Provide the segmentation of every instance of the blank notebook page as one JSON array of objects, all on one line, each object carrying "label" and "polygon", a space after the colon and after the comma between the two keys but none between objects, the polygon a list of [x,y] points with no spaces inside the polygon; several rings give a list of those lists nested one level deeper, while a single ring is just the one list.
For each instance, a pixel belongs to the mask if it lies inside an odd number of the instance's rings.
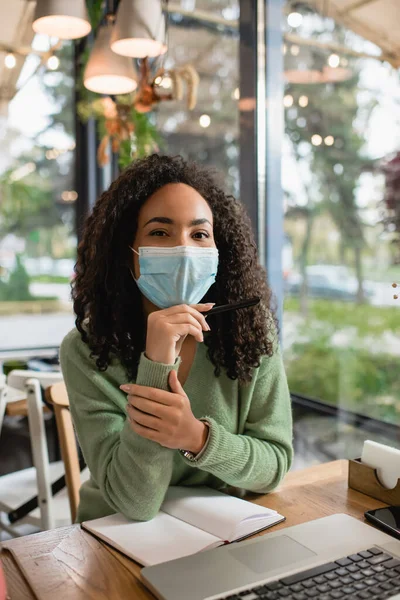
[{"label": "blank notebook page", "polygon": [[[258,521],[261,517],[268,523],[268,516],[272,522],[274,517],[278,516],[276,511],[224,494],[206,487],[196,487],[170,486],[161,508],[165,512],[213,534],[223,540],[231,541],[236,537],[235,533],[241,533],[244,528],[239,526],[241,522],[247,519]],[[244,527],[246,533],[258,529],[255,521],[254,526]]]},{"label": "blank notebook page", "polygon": [[161,512],[157,514],[155,518],[146,522],[132,521],[127,519],[120,514],[113,515],[84,523],[84,527],[131,558],[144,565],[148,566],[189,555],[201,551],[210,546],[218,545],[222,542],[216,537]]}]

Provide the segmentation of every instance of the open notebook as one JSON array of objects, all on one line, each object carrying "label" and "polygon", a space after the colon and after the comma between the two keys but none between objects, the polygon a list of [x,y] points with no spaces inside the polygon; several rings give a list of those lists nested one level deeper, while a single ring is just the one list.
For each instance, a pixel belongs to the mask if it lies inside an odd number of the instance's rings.
[{"label": "open notebook", "polygon": [[153,520],[145,522],[131,521],[118,514],[82,523],[83,527],[139,563],[145,566],[153,565],[217,547],[230,542],[237,541],[280,522],[286,519],[273,510],[222,493],[206,487],[180,487],[174,486],[169,488],[160,511]]}]

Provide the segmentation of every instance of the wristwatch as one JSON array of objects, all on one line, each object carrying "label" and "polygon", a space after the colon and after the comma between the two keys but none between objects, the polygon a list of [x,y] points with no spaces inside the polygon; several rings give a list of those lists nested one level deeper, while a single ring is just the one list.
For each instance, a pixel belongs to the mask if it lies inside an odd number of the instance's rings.
[{"label": "wristwatch", "polygon": [[[197,454],[194,453],[190,451],[182,449],[179,449],[179,451],[183,457],[192,462],[196,462],[198,458],[199,455],[202,454],[208,442],[210,434],[208,430],[208,435],[204,446],[202,450]],[[210,426],[209,422],[205,419],[199,419],[203,422],[204,422],[208,429],[209,431],[210,427]]]},{"label": "wristwatch", "polygon": [[184,456],[187,459],[193,462],[196,462],[197,458],[197,455],[190,451],[182,450],[184,449],[179,449],[179,451],[183,457]]}]

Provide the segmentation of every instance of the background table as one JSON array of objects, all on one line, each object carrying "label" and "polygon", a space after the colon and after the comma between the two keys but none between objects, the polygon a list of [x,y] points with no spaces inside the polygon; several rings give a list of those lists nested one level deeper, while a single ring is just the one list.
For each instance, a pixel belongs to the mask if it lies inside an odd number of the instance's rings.
[{"label": "background table", "polygon": [[[5,542],[0,545],[0,556],[5,571],[9,594],[12,600],[54,600],[58,598],[65,600],[126,600],[130,598],[137,600],[149,600],[155,598],[139,581],[141,566],[109,547],[75,525]],[[381,502],[348,488],[347,483],[348,461],[335,461],[288,474],[283,483],[275,492],[262,496],[248,495],[247,499],[275,510],[286,516],[286,521],[274,527],[272,531],[336,513],[344,513],[363,520],[363,511],[384,506]]]}]

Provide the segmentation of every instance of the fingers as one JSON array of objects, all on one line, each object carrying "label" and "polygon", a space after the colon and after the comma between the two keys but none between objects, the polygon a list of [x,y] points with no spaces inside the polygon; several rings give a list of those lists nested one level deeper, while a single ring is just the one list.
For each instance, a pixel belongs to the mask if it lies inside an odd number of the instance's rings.
[{"label": "fingers", "polygon": [[[193,311],[195,312],[191,313],[195,319],[199,322],[202,328],[202,330],[206,331],[210,331],[211,329],[204,315],[198,310],[192,306],[187,307]],[[210,308],[207,308],[203,310],[210,310]]]},{"label": "fingers", "polygon": [[[183,332],[187,335],[189,333],[195,337],[199,341],[203,341],[203,330],[204,324],[200,320],[195,318],[192,314],[188,313],[179,313],[173,315],[169,317],[167,326],[171,326],[174,332],[179,333]],[[205,322],[206,330],[210,330]],[[195,336],[192,332],[193,331],[197,332]],[[187,330],[184,328],[190,328]]]},{"label": "fingers", "polygon": [[173,306],[167,309],[164,309],[162,312],[166,314],[173,314],[179,312],[183,312],[187,309],[191,309],[198,312],[203,312],[211,309],[214,305],[214,303],[208,303],[206,304],[202,304],[192,305],[182,304]]},{"label": "fingers", "polygon": [[128,395],[127,398],[129,405],[142,413],[152,416],[156,418],[161,419],[166,418],[168,414],[168,408],[172,405],[162,405],[162,404],[137,395]]},{"label": "fingers", "polygon": [[[128,394],[128,399],[131,397],[139,397],[150,402],[156,402],[162,405],[169,406],[176,404],[176,395],[170,392],[156,388],[134,384],[125,384],[120,386],[120,389]],[[149,411],[149,412],[153,413],[153,410]],[[147,405],[148,407],[151,405]]]},{"label": "fingers", "polygon": [[133,431],[142,437],[159,443],[159,432],[143,426],[137,423],[133,420],[130,420],[130,425]]},{"label": "fingers", "polygon": [[186,315],[190,315],[196,319],[200,323],[202,330],[207,331],[211,330],[205,318],[206,317],[202,315],[202,311],[207,311],[212,308],[213,304],[204,304],[202,305],[178,305],[165,310],[159,312],[159,317],[165,317],[170,323],[172,317],[179,314]]},{"label": "fingers", "polygon": [[128,404],[126,409],[129,417],[132,420],[143,427],[154,430],[155,431],[159,431],[161,423],[161,419],[157,417],[144,413],[139,410]]},{"label": "fingers", "polygon": [[195,326],[191,324],[176,324],[170,326],[173,327],[173,333],[179,337],[175,340],[178,341],[179,338],[185,337],[188,335],[192,336],[200,343],[204,342],[204,338],[202,329],[199,325]]},{"label": "fingers", "polygon": [[206,304],[188,305],[192,308],[200,312],[204,312],[210,310],[215,306],[215,303],[206,303]]}]

